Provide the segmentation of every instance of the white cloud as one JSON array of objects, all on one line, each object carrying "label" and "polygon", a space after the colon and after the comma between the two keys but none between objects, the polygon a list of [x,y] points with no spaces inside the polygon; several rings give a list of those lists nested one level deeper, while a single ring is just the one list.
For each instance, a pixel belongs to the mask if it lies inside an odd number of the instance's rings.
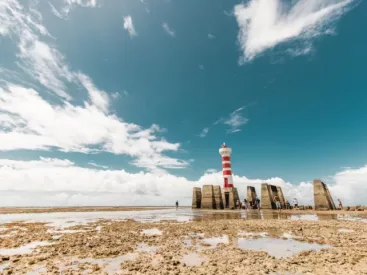
[{"label": "white cloud", "polygon": [[[281,0],[252,0],[245,4],[239,4],[234,7],[234,13],[236,17],[239,28],[238,40],[243,54],[243,58],[242,62],[251,60],[268,49],[272,48],[281,43],[296,39],[303,41],[307,41],[309,47],[311,39],[317,36],[330,33],[331,24],[347,11],[346,8],[356,1],[350,0],[300,0],[292,1],[292,4],[286,4]],[[303,51],[298,49],[296,51]]]},{"label": "white cloud", "polygon": [[132,37],[137,36],[137,33],[133,25],[132,18],[131,16],[127,16],[123,18],[124,20],[124,29],[126,29],[129,33],[131,38]]},{"label": "white cloud", "polygon": [[240,127],[246,124],[249,120],[248,118],[244,117],[244,115],[242,113],[246,106],[243,106],[230,113],[228,117],[222,118],[216,121],[214,124],[217,124],[222,123],[229,126],[231,127],[227,130],[228,135],[229,134],[239,132],[241,131]]},{"label": "white cloud", "polygon": [[207,169],[205,172],[205,174],[209,174],[218,173],[218,170],[211,168],[212,169]]},{"label": "white cloud", "polygon": [[11,129],[0,129],[0,150],[32,149],[49,150],[55,147],[62,151],[68,152],[72,151],[88,153],[89,152],[104,151],[116,154],[126,154],[135,159],[131,162],[137,166],[153,170],[163,168],[183,168],[187,166],[188,162],[176,159],[163,155],[163,151],[178,151],[180,143],[171,143],[157,137],[161,131],[160,126],[154,125],[147,129],[143,129],[138,125],[124,122],[114,115],[108,115],[103,112],[104,101],[100,98],[92,99],[90,103],[84,101],[84,106],[77,106],[67,103],[60,105],[53,105],[44,100],[34,89],[29,89],[12,84],[8,84],[0,89],[0,124],[8,125]]},{"label": "white cloud", "polygon": [[[191,205],[192,188],[206,184],[223,185],[221,172],[210,169],[196,181],[190,181],[183,177],[179,177],[168,174],[160,175],[142,172],[134,174],[129,173],[123,170],[104,170],[79,167],[69,160],[43,158],[35,161],[23,161],[0,159],[0,206],[68,205],[172,205],[176,200],[180,200],[180,205]],[[334,176],[335,182],[328,184],[332,197],[336,201],[339,197],[345,205],[366,204],[366,190],[365,179],[367,175],[367,166],[361,168],[342,171]],[[239,189],[240,199],[244,198],[247,186],[254,186],[260,198],[261,183],[275,184],[282,187],[285,197],[289,199],[296,197],[300,204],[313,205],[313,186],[311,182],[304,182],[293,185],[278,177],[267,179],[250,179],[244,176],[234,175],[234,184]]]},{"label": "white cloud", "polygon": [[108,113],[109,103],[109,99],[108,95],[104,91],[97,89],[89,77],[81,73],[78,73],[77,76],[78,77],[80,82],[85,88],[88,92],[91,103],[104,113]]},{"label": "white cloud", "polygon": [[209,132],[209,128],[204,128],[199,135],[201,138],[205,137],[208,133]]},{"label": "white cloud", "polygon": [[174,37],[175,37],[175,31],[172,29],[170,27],[167,23],[163,23],[162,26],[166,33],[171,36]]},{"label": "white cloud", "polygon": [[209,39],[215,39],[216,38],[215,35],[209,33],[208,36]]},{"label": "white cloud", "polygon": [[88,164],[97,168],[109,169],[108,168],[110,167],[106,166],[97,164],[93,162],[88,162]]},{"label": "white cloud", "polygon": [[[180,143],[170,143],[159,137],[162,131],[159,126],[153,124],[150,128],[144,129],[135,124],[125,122],[109,111],[110,98],[106,92],[97,88],[90,77],[69,67],[63,54],[58,51],[55,46],[47,43],[52,37],[42,23],[42,16],[35,10],[28,10],[15,0],[4,0],[0,6],[0,35],[8,35],[18,47],[18,66],[32,78],[38,85],[22,81],[22,76],[10,73],[12,71],[1,68],[0,91],[0,150],[5,151],[21,149],[36,150],[59,150],[67,152],[73,151],[86,153],[103,151],[131,156],[133,165],[162,173],[164,168],[185,168],[189,162],[165,156],[164,151],[178,151]],[[71,103],[72,95],[67,91],[72,89],[85,91],[89,99],[83,100],[83,93],[78,93],[78,99],[82,98],[82,104],[78,105]],[[52,104],[44,99],[40,91],[40,84],[55,96]],[[87,7],[96,7],[96,1],[81,1],[66,1],[67,4],[75,4]]]}]

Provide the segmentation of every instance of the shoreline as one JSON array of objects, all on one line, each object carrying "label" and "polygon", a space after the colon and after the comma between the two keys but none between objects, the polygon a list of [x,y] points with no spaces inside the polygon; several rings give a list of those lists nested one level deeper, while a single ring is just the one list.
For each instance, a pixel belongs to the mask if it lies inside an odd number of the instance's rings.
[{"label": "shoreline", "polygon": [[[175,209],[175,206],[84,206],[78,207],[72,206],[74,207],[0,207],[0,214],[11,214],[42,213],[74,212],[103,212],[126,211],[141,211],[164,210]],[[261,209],[261,211],[269,213],[278,213],[288,215],[312,214],[323,215],[327,215],[350,214],[367,216],[367,211],[365,210],[360,211],[352,210],[316,210],[306,209],[308,210],[292,209],[289,210],[283,209],[280,211],[272,209]],[[253,209],[248,210],[242,209],[219,209],[221,210],[213,209],[192,209],[196,211],[214,213],[232,213],[255,212],[259,210]],[[179,209],[191,209],[191,206],[180,206]]]}]

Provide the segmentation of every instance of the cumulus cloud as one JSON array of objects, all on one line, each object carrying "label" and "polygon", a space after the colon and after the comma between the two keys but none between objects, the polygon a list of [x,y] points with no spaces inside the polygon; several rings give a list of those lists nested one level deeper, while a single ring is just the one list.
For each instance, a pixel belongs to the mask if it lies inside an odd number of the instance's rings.
[{"label": "cumulus cloud", "polygon": [[[178,199],[181,205],[191,205],[192,187],[201,187],[205,184],[222,185],[222,174],[211,168],[202,176],[198,180],[192,181],[169,174],[135,173],[129,173],[123,170],[104,170],[79,167],[69,160],[42,158],[38,160],[26,161],[0,159],[0,206],[11,206],[62,205],[66,206],[77,205],[171,205]],[[366,197],[367,187],[364,182],[367,175],[367,165],[361,168],[344,170],[333,176],[333,183],[326,182],[335,201],[339,197],[345,205],[366,204]],[[234,175],[234,183],[237,188],[242,200],[246,192],[247,186],[254,186],[260,198],[262,182],[281,186],[287,199],[297,198],[300,204],[306,204],[313,205],[313,186],[311,182],[302,182],[298,184],[292,184],[278,177],[267,179],[251,179],[243,176]]]},{"label": "cumulus cloud", "polygon": [[[337,20],[341,15],[345,13],[354,1],[352,0],[297,0],[290,3],[280,0],[251,0],[247,3],[234,6],[234,12],[239,28],[238,39],[243,55],[241,62],[252,60],[258,55],[269,49],[287,41],[298,39],[305,42],[309,46],[313,38],[317,36],[330,33],[331,24]],[[298,49],[296,51],[303,51]]]},{"label": "cumulus cloud", "polygon": [[208,135],[209,130],[208,126],[207,128],[204,128],[199,135],[201,138],[206,137],[207,133]]},{"label": "cumulus cloud", "polygon": [[132,37],[137,36],[137,33],[133,25],[132,18],[131,16],[127,16],[123,18],[124,20],[124,29],[126,29],[129,33],[131,38]]},{"label": "cumulus cloud", "polygon": [[163,23],[162,26],[165,32],[172,37],[175,37],[175,31],[172,29],[170,27],[167,23]]},{"label": "cumulus cloud", "polygon": [[110,167],[106,166],[97,164],[93,162],[88,162],[88,164],[97,168],[109,169],[108,168]]},{"label": "cumulus cloud", "polygon": [[214,123],[215,125],[221,123],[229,126],[230,128],[226,130],[228,134],[236,133],[241,131],[241,126],[245,125],[249,120],[248,118],[244,117],[243,112],[243,110],[247,107],[245,106],[244,106],[237,109],[229,114],[228,117],[221,118]]},{"label": "cumulus cloud", "polygon": [[85,101],[84,106],[77,106],[67,103],[60,105],[53,105],[43,99],[36,90],[9,84],[0,88],[0,125],[7,125],[9,129],[0,129],[0,150],[4,151],[20,149],[47,150],[54,148],[67,152],[73,151],[85,153],[103,151],[119,154],[125,154],[135,158],[132,162],[136,166],[153,170],[157,168],[185,168],[189,162],[168,157],[163,155],[163,151],[178,151],[180,143],[170,143],[163,139],[157,138],[161,130],[158,125],[153,125],[146,130],[135,124],[123,122],[113,114],[108,115],[103,112],[103,101],[99,96],[89,103]]},{"label": "cumulus cloud", "polygon": [[215,35],[209,33],[208,36],[209,39],[215,39],[216,38]]},{"label": "cumulus cloud", "polygon": [[[154,124],[149,129],[144,129],[138,125],[125,122],[109,111],[110,99],[108,94],[96,86],[91,78],[81,72],[73,70],[67,63],[65,56],[53,45],[47,42],[52,37],[42,22],[42,17],[37,11],[28,9],[20,4],[15,0],[4,0],[0,6],[0,35],[8,35],[16,45],[19,51],[16,55],[18,59],[17,64],[20,69],[31,77],[34,82],[28,83],[21,80],[23,76],[6,69],[1,69],[0,90],[0,142],[0,150],[5,151],[21,149],[36,150],[60,150],[66,152],[94,153],[103,151],[118,154],[123,154],[132,157],[131,164],[157,172],[164,172],[164,168],[185,168],[189,162],[166,156],[163,152],[170,151],[178,151],[180,143],[171,143],[160,137],[162,131],[160,127]],[[73,0],[65,3],[91,7],[96,6],[96,1],[89,1]],[[82,103],[78,105],[74,103],[72,94],[68,90],[77,90],[85,93],[78,93],[78,99],[82,98]],[[43,90],[53,94],[55,100],[51,103],[45,99]],[[84,94],[87,98],[83,99]]]}]

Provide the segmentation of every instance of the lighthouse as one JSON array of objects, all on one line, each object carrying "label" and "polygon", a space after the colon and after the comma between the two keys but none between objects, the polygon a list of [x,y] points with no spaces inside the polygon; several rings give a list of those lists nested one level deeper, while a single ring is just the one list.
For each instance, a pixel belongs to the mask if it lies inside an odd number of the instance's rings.
[{"label": "lighthouse", "polygon": [[219,153],[222,157],[222,171],[224,182],[224,186],[223,186],[225,190],[229,188],[233,188],[233,182],[231,164],[231,157],[232,149],[228,147],[224,142],[223,144],[219,150]]},{"label": "lighthouse", "polygon": [[236,188],[234,187],[233,183],[231,163],[231,157],[232,149],[228,147],[224,142],[219,150],[219,154],[221,155],[222,159],[222,166],[223,184],[223,188],[221,192],[222,198],[223,207],[225,208],[234,209],[236,205],[237,200],[239,200],[238,192]]}]

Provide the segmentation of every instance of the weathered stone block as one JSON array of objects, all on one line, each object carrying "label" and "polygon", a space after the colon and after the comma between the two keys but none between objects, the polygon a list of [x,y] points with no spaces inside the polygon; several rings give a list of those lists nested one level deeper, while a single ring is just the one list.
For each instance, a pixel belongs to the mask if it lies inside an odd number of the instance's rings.
[{"label": "weathered stone block", "polygon": [[202,195],[201,208],[204,209],[213,209],[215,208],[215,204],[214,193],[213,185],[204,185],[202,191]]},{"label": "weathered stone block", "polygon": [[285,201],[284,196],[282,190],[283,189],[279,186],[276,186],[277,190],[277,194],[280,200],[281,206],[284,210],[285,207]]},{"label": "weathered stone block", "polygon": [[335,210],[336,208],[334,202],[328,189],[326,185],[320,180],[314,180],[313,184],[314,186],[314,196],[315,210],[320,210],[318,209],[325,208],[331,210]]},{"label": "weathered stone block", "polygon": [[257,197],[255,188],[252,186],[248,186],[247,189],[247,199],[249,206],[253,208],[256,204],[256,197]]},{"label": "weathered stone block", "polygon": [[202,197],[201,188],[197,187],[194,187],[193,190],[192,204],[192,208],[201,208],[201,203]]},{"label": "weathered stone block", "polygon": [[215,209],[222,209],[224,208],[223,204],[221,188],[220,186],[215,186],[213,187],[214,195],[215,205]]},{"label": "weathered stone block", "polygon": [[272,198],[268,184],[264,183],[261,186],[261,208],[264,209],[273,209],[272,202]]},{"label": "weathered stone block", "polygon": [[223,188],[222,191],[222,197],[223,205],[225,209],[235,209],[236,205],[236,202],[239,198],[237,189],[232,187],[230,188]]}]

